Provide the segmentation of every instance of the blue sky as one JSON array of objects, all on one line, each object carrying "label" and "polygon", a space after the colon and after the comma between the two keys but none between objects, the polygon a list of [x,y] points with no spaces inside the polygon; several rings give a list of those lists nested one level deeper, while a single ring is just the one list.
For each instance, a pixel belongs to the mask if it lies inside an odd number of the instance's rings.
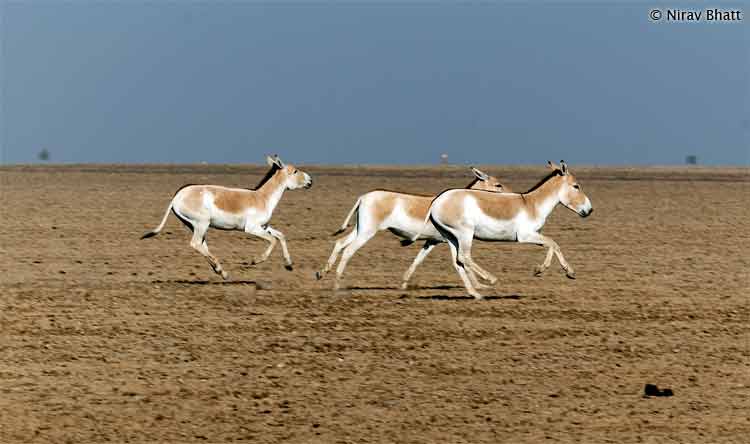
[{"label": "blue sky", "polygon": [[[2,49],[0,58],[2,163],[34,162],[42,147],[50,151],[53,162],[160,163],[261,163],[264,153],[277,153],[292,163],[430,164],[444,151],[453,163],[539,164],[549,158],[577,164],[682,164],[686,155],[695,153],[702,164],[750,164],[750,33],[747,23],[654,23],[647,17],[654,4],[574,2],[460,4],[449,2],[307,2],[285,3],[237,2],[0,2]],[[747,4],[719,3],[711,6],[742,10]],[[701,5],[685,2],[682,8],[700,9]]]}]

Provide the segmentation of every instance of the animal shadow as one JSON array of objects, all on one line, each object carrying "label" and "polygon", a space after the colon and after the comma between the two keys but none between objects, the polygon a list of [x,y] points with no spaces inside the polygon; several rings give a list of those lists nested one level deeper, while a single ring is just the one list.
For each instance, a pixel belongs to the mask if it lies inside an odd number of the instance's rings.
[{"label": "animal shadow", "polygon": [[398,289],[394,287],[378,286],[345,286],[347,287],[342,287],[341,290],[345,290],[368,291],[381,291],[392,290],[396,290]]},{"label": "animal shadow", "polygon": [[[426,300],[449,301],[475,300],[475,298],[471,296],[465,295],[458,296],[454,295],[450,295],[438,294],[439,295],[416,296],[416,299]],[[484,300],[518,300],[522,299],[522,296],[517,294],[513,294],[509,295],[492,295],[484,296]]]},{"label": "animal shadow", "polygon": [[410,290],[451,290],[462,289],[465,287],[458,285],[441,285],[425,286],[415,285],[408,288]]},{"label": "animal shadow", "polygon": [[348,286],[344,289],[351,290],[365,291],[372,290],[378,290],[382,291],[387,290],[399,290],[403,291],[416,290],[450,290],[461,289],[465,287],[454,285],[436,285],[434,286],[409,286],[407,290],[402,290],[399,286],[395,287],[383,286]]},{"label": "animal shadow", "polygon": [[180,279],[176,280],[155,280],[151,283],[158,284],[170,284],[193,285],[206,285],[227,286],[238,285],[236,286],[246,285],[250,285],[257,286],[257,282],[249,280],[234,280],[222,281],[200,280],[195,280]]}]

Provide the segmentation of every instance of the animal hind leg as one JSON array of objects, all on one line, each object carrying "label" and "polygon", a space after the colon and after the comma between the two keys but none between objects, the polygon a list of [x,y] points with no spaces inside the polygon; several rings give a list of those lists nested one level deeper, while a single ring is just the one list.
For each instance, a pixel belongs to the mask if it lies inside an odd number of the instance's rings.
[{"label": "animal hind leg", "polygon": [[338,290],[341,285],[341,281],[343,274],[348,262],[356,251],[366,244],[376,233],[378,231],[372,230],[363,230],[357,229],[355,239],[345,248],[341,256],[341,258],[336,270],[336,276],[333,289]]},{"label": "animal hind leg", "polygon": [[408,282],[418,266],[422,263],[427,256],[432,250],[439,242],[427,240],[418,254],[410,266],[405,273],[402,280],[401,288],[405,290],[408,286]]},{"label": "animal hind leg", "polygon": [[357,235],[356,226],[348,235],[336,241],[330,257],[327,262],[323,269],[319,271],[315,274],[316,279],[320,280],[329,272],[335,263],[339,255],[343,249],[347,246],[355,239]]},{"label": "animal hind leg", "polygon": [[471,280],[475,288],[480,289],[489,289],[494,288],[490,285],[484,284],[478,279],[477,272],[473,266],[467,263],[464,263],[467,275]]},{"label": "animal hind leg", "polygon": [[470,265],[477,275],[481,278],[487,281],[493,286],[498,280],[498,278],[488,271],[484,269],[475,262],[472,257]]},{"label": "animal hind leg", "polygon": [[[473,233],[467,233],[457,237],[459,246],[458,251],[464,255],[458,259],[466,265],[466,271],[475,284],[477,288],[486,289],[492,288],[492,286],[499,280],[493,274],[487,271],[474,261],[471,255],[471,248],[473,241]],[[491,284],[489,286],[482,283],[477,279],[477,275]]]},{"label": "animal hind leg", "polygon": [[228,274],[222,267],[217,257],[211,254],[208,248],[205,238],[208,227],[207,225],[202,225],[194,224],[194,230],[190,245],[205,257],[211,266],[214,272],[222,276],[223,279],[228,279]]},{"label": "animal hind leg", "polygon": [[488,289],[492,287],[484,284],[482,284],[477,278],[477,274],[479,274],[489,282],[493,277],[496,283],[497,279],[488,272],[487,272],[474,262],[471,256],[471,250],[473,238],[473,232],[469,233],[461,233],[456,237],[458,242],[458,260],[465,265],[465,268],[467,275],[477,289]]},{"label": "animal hind leg", "polygon": [[484,297],[477,291],[469,277],[464,263],[459,260],[459,256],[460,252],[458,239],[454,233],[433,220],[433,224],[448,242],[452,257],[452,262],[455,269],[462,281],[468,293],[476,299],[480,301]]},{"label": "animal hind leg", "polygon": [[224,280],[228,279],[228,274],[223,268],[218,258],[212,254],[211,254],[209,250],[206,242],[204,237],[204,239],[201,246],[204,254],[207,258],[212,267],[216,273],[221,275]]},{"label": "animal hind leg", "polygon": [[449,240],[449,244],[451,251],[453,261],[453,265],[462,281],[468,293],[476,299],[479,300],[483,299],[483,297],[475,288],[471,278],[469,276],[466,268],[464,263],[460,262],[458,258],[458,248],[457,243],[455,243],[451,240]]}]

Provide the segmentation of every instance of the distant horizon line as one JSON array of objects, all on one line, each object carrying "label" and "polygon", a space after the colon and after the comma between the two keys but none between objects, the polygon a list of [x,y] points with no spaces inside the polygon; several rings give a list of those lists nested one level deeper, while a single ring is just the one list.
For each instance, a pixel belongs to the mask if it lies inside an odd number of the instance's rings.
[{"label": "distant horizon line", "polygon": [[[37,166],[58,167],[85,166],[132,166],[137,167],[162,166],[245,166],[262,167],[267,165],[262,162],[254,163],[248,162],[107,162],[30,162],[10,163],[0,162],[0,167],[24,167]],[[365,162],[351,163],[289,162],[298,165],[321,167],[360,167],[417,168],[452,167],[490,166],[502,166],[516,168],[536,167],[547,162],[533,163],[490,163],[480,162],[472,163],[468,162],[464,163],[371,163]],[[591,168],[627,168],[631,167],[648,168],[750,168],[750,159],[747,163],[727,164],[705,164],[699,163],[695,164],[681,163],[582,163],[568,162],[576,167]],[[556,162],[560,159],[548,159]]]}]

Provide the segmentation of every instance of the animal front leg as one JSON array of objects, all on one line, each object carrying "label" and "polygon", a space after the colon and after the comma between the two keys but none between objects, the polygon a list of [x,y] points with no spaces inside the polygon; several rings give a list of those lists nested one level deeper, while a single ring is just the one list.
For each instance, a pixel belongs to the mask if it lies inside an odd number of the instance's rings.
[{"label": "animal front leg", "polygon": [[530,243],[543,246],[547,246],[549,248],[545,262],[543,265],[549,266],[548,261],[551,263],[550,250],[554,252],[560,263],[562,268],[566,272],[566,276],[571,279],[575,279],[575,272],[572,267],[565,259],[557,243],[550,238],[539,233],[531,233],[519,237],[519,242],[524,243]]},{"label": "animal front leg", "polygon": [[261,227],[254,226],[244,230],[249,234],[251,234],[261,238],[269,242],[269,245],[265,251],[259,256],[253,259],[251,264],[254,265],[261,263],[267,260],[270,255],[275,247],[277,241],[275,237],[274,237]]},{"label": "animal front leg", "polygon": [[288,271],[293,269],[293,265],[287,245],[285,235],[279,231],[269,226],[267,226],[265,230],[280,242],[282,250],[282,254],[285,262],[285,267]]},{"label": "animal front leg", "polygon": [[535,276],[539,277],[548,269],[551,264],[552,258],[555,250],[551,247],[549,247],[546,254],[546,257],[543,263],[535,268]]}]

